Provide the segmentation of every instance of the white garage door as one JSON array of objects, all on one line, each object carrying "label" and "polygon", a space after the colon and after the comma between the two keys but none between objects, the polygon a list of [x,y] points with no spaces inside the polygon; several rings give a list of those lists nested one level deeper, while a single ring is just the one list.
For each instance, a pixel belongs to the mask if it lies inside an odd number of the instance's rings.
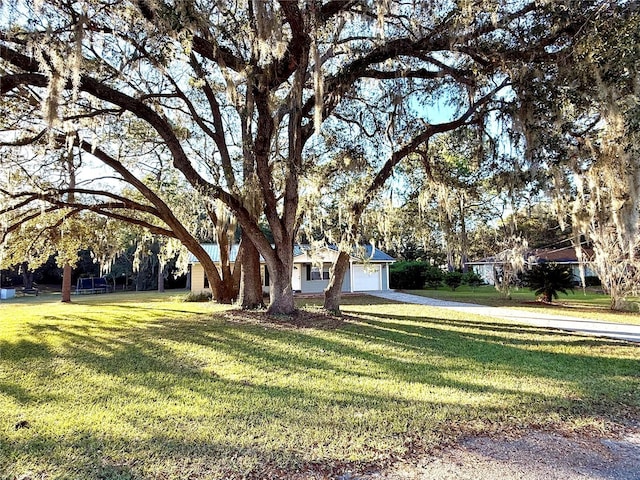
[{"label": "white garage door", "polygon": [[381,290],[380,281],[380,265],[367,265],[366,267],[362,265],[353,265],[353,291]]}]

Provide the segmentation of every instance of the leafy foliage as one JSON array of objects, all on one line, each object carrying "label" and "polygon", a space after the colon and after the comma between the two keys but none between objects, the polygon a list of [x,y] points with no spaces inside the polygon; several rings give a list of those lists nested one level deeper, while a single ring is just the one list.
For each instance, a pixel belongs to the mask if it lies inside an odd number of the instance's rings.
[{"label": "leafy foliage", "polygon": [[586,287],[592,287],[601,286],[602,282],[599,277],[595,276],[586,276],[584,280],[584,283]]},{"label": "leafy foliage", "polygon": [[456,271],[449,271],[444,274],[444,282],[451,290],[455,291],[462,283],[463,273]]},{"label": "leafy foliage", "polygon": [[611,296],[613,309],[623,305],[625,296],[638,294],[640,260],[637,254],[640,211],[640,165],[638,161],[640,140],[640,98],[637,86],[640,78],[640,57],[637,46],[640,41],[640,13],[635,2],[611,2],[609,10],[603,2],[601,11],[586,20],[574,48],[574,54],[559,61],[556,69],[542,73],[531,70],[521,76],[516,89],[529,94],[519,96],[520,126],[525,137],[529,156],[546,168],[547,184],[552,186],[553,206],[562,227],[568,226],[566,220],[570,219],[572,237],[579,257],[584,257],[581,246],[585,237],[591,244],[596,256],[589,259]]},{"label": "leafy foliage", "polygon": [[389,279],[391,288],[396,289],[418,289],[423,288],[425,281],[425,272],[429,265],[424,262],[414,261],[404,261],[402,262],[397,262],[391,265],[389,271],[390,277]]},{"label": "leafy foliage", "polygon": [[390,268],[390,287],[396,289],[420,289],[425,287],[436,288],[441,284],[443,276],[442,270],[426,262],[416,261],[403,261],[392,264]]},{"label": "leafy foliage", "polygon": [[480,286],[484,283],[482,277],[474,271],[469,271],[462,274],[462,283],[469,286],[473,288]]},{"label": "leafy foliage", "polygon": [[535,294],[540,296],[541,301],[549,303],[554,299],[558,298],[560,292],[567,295],[569,291],[573,291],[574,283],[574,279],[571,271],[568,267],[549,262],[545,262],[533,266],[525,275],[525,280],[530,289],[534,290]]},{"label": "leafy foliage", "polygon": [[427,288],[436,289],[442,285],[442,281],[444,277],[444,272],[439,268],[430,264],[424,273],[425,279],[424,286]]},{"label": "leafy foliage", "polygon": [[[561,122],[560,112],[540,103],[558,89],[570,96],[575,89],[567,73],[572,69],[585,77],[595,63],[602,78],[589,78],[589,86],[626,76],[628,85],[635,85],[633,58],[637,29],[634,21],[625,21],[622,33],[610,41],[602,35],[634,12],[630,2],[586,2],[525,0],[408,2],[404,1],[237,1],[231,9],[227,1],[195,2],[188,0],[142,2],[27,2],[11,0],[0,7],[10,13],[0,19],[0,70],[2,171],[23,172],[25,178],[0,181],[6,201],[1,206],[3,228],[17,229],[41,210],[77,216],[83,209],[137,224],[158,235],[178,238],[202,262],[219,301],[233,299],[232,289],[198,243],[197,228],[183,214],[189,200],[203,205],[212,224],[219,225],[214,205],[219,199],[234,217],[253,246],[252,259],[262,255],[272,275],[270,311],[278,314],[295,310],[291,285],[293,245],[300,227],[311,215],[314,194],[329,206],[336,177],[347,179],[338,194],[340,237],[332,240],[347,252],[357,241],[367,207],[403,161],[415,155],[437,188],[449,265],[468,254],[466,217],[476,190],[473,163],[490,161],[489,167],[502,173],[494,185],[514,198],[522,183],[534,179],[542,156],[521,156],[522,146],[514,142],[514,155],[505,154],[486,125],[492,120],[506,136],[537,117],[556,128]],[[77,169],[77,178],[89,180],[76,188],[56,181],[49,172],[60,172],[61,158]],[[468,136],[461,152],[439,148],[439,135],[458,130]],[[166,179],[183,178],[189,192],[176,202],[164,196]],[[65,258],[74,256],[78,247],[66,239],[58,244]],[[104,184],[90,173],[97,165],[116,187]],[[273,247],[258,226],[266,220],[275,240]],[[615,69],[604,70],[609,53],[616,53]],[[617,105],[635,105],[625,90]],[[588,105],[578,101],[578,127]],[[531,127],[521,135],[536,148]],[[126,188],[139,191],[139,199],[124,193]],[[552,137],[559,142],[565,130]],[[591,90],[585,98],[598,98]]]}]

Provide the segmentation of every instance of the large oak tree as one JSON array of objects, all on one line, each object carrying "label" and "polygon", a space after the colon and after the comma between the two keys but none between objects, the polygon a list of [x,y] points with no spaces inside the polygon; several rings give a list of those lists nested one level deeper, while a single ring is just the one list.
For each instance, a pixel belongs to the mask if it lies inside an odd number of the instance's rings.
[{"label": "large oak tree", "polygon": [[[218,270],[159,190],[145,181],[145,172],[179,171],[199,198],[211,205],[220,200],[242,226],[246,279],[256,279],[259,252],[271,275],[270,312],[288,313],[294,310],[291,282],[294,242],[305,212],[300,206],[301,184],[310,170],[335,155],[323,155],[351,141],[362,146],[367,159],[362,190],[349,207],[350,222],[340,242],[342,246],[326,296],[325,307],[334,310],[339,307],[340,287],[348,261],[349,245],[358,242],[358,227],[365,208],[405,157],[427,146],[432,136],[464,126],[475,126],[482,134],[488,113],[509,103],[510,88],[532,69],[546,69],[571,55],[571,48],[594,13],[604,14],[615,6],[606,1],[413,1],[409,0],[243,1],[145,0],[122,2],[57,0],[40,4],[15,2],[6,7],[10,13],[0,30],[0,93],[3,97],[3,138],[5,145],[37,145],[46,151],[66,145],[101,162],[119,182],[135,187],[145,200],[136,202],[87,180],[82,190],[30,184],[30,192],[53,208],[88,209],[138,222],[140,212],[157,220],[145,221],[148,228],[180,239],[201,261],[220,301],[230,299]],[[22,168],[34,179],[42,156],[34,154],[27,163],[25,154],[9,168]],[[24,206],[21,187],[8,190],[10,212]],[[273,245],[259,226],[267,221]],[[433,109],[441,108],[442,115],[433,116]]]}]

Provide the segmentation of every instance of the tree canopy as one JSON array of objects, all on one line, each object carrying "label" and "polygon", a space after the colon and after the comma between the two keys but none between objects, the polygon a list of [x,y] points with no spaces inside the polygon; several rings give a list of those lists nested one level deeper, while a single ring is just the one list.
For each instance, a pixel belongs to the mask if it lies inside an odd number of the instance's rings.
[{"label": "tree canopy", "polygon": [[[253,246],[242,261],[262,255],[271,275],[270,312],[287,313],[294,309],[291,285],[293,245],[306,211],[300,203],[304,188],[318,188],[332,176],[316,177],[313,184],[305,184],[315,170],[346,149],[360,151],[360,162],[335,164],[336,172],[357,172],[360,187],[348,206],[349,226],[342,231],[341,245],[358,242],[358,228],[365,208],[403,160],[412,154],[422,154],[428,167],[429,142],[438,134],[463,127],[475,129],[479,139],[495,137],[496,111],[513,120],[501,122],[502,130],[514,129],[518,119],[525,124],[524,110],[541,88],[553,91],[560,67],[589,56],[578,48],[595,32],[632,7],[625,2],[595,1],[420,1],[408,0],[244,1],[140,0],[134,2],[72,1],[32,2],[15,0],[3,6],[7,13],[0,25],[0,93],[3,97],[0,124],[4,166],[23,177],[2,179],[4,230],[19,228],[25,218],[49,211],[73,212],[88,209],[113,218],[143,224],[151,231],[179,239],[201,262],[215,290],[223,289],[222,277],[199,244],[195,230],[179,213],[184,202],[165,199],[162,178],[178,173],[190,190],[183,199],[202,202],[215,225],[220,201],[242,227],[242,239]],[[51,178],[49,166],[57,165],[62,151],[78,160],[78,184],[74,187]],[[333,270],[336,278],[326,293],[334,298],[324,306],[336,308],[346,252]],[[260,221],[268,222],[273,245],[260,228]]]}]

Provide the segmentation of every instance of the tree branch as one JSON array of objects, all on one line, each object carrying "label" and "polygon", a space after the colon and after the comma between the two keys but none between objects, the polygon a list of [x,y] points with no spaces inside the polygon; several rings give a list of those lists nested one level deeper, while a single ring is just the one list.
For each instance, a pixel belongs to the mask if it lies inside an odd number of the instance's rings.
[{"label": "tree branch", "polygon": [[508,81],[506,78],[503,82],[479,100],[471,105],[464,114],[455,120],[433,125],[428,125],[423,131],[416,135],[400,149],[396,150],[378,172],[365,192],[359,201],[355,202],[352,206],[351,210],[358,219],[375,194],[386,182],[391,175],[394,167],[408,155],[433,136],[439,133],[453,130],[465,124],[479,109],[490,101],[495,95],[500,90],[508,85]]}]

